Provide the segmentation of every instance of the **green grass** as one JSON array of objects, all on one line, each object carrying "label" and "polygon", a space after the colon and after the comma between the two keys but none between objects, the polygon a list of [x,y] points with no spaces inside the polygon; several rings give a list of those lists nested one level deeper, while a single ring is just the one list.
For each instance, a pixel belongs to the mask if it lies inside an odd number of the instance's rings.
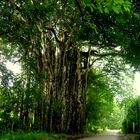
[{"label": "green grass", "polygon": [[54,140],[59,139],[64,140],[66,139],[66,135],[64,134],[57,134],[42,132],[33,132],[27,133],[17,132],[15,133],[8,133],[4,135],[0,135],[0,140]]}]

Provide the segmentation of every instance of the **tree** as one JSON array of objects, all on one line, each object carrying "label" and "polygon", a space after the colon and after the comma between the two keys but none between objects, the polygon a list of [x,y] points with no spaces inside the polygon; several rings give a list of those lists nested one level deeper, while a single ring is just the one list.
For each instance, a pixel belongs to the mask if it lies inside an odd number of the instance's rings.
[{"label": "tree", "polygon": [[107,128],[115,130],[120,130],[122,127],[122,123],[124,119],[125,113],[124,106],[120,106],[120,105],[117,101],[116,102],[114,98],[113,110],[108,118],[107,124]]},{"label": "tree", "polygon": [[87,99],[87,114],[87,129],[90,131],[98,131],[96,130],[100,128],[105,129],[107,126],[107,121],[113,110],[113,100],[114,96],[112,91],[107,83],[108,80],[106,76],[105,76],[101,73],[97,71],[93,70],[91,70],[88,75],[88,82]]},{"label": "tree", "polygon": [[140,104],[140,98],[138,95],[138,97],[131,99],[130,105],[129,103],[126,107],[127,111],[127,113],[123,123],[123,127],[122,128],[125,133],[139,133],[140,129],[140,123],[139,114],[140,116],[139,112],[140,110],[139,106],[140,108],[139,102]]},{"label": "tree", "polygon": [[[38,130],[44,130],[58,132],[63,131],[69,133],[79,133],[83,132],[86,121],[86,117],[85,113],[86,109],[86,100],[87,78],[88,72],[91,64],[92,56],[99,57],[100,58],[107,55],[119,55],[115,52],[107,49],[112,47],[114,43],[116,48],[119,45],[117,41],[112,42],[111,37],[106,34],[107,33],[111,34],[109,27],[109,25],[104,26],[110,19],[109,13],[118,14],[129,10],[131,4],[129,0],[119,0],[107,2],[105,1],[93,1],[83,0],[79,2],[78,0],[71,0],[67,1],[63,0],[58,1],[54,0],[43,0],[39,1],[33,0],[27,1],[18,0],[12,1],[2,0],[0,3],[0,12],[1,16],[0,21],[1,24],[0,29],[0,36],[6,45],[7,42],[11,51],[16,50],[16,55],[20,55],[20,60],[26,75],[26,82],[27,92],[25,92],[25,97],[21,98],[27,102],[25,105],[26,115],[21,115],[21,120],[24,121],[23,117],[28,118],[28,111],[30,92],[33,80],[36,86],[36,91],[33,95],[34,99],[34,104],[32,111],[34,118],[34,127]],[[83,51],[82,48],[83,44],[89,48],[87,52]],[[103,46],[106,46],[106,54],[100,52]],[[97,52],[93,45],[97,47],[100,46]],[[23,110],[21,109],[21,114],[23,114]],[[114,18],[111,14],[111,19]],[[23,105],[21,100],[21,107]]]},{"label": "tree", "polygon": [[[124,113],[124,107],[127,103],[128,99],[129,99],[133,98],[134,94],[133,83],[133,75],[134,77],[133,69],[132,71],[128,65],[126,69],[126,65],[123,60],[116,63],[117,56],[113,58],[109,56],[102,60],[96,61],[94,65],[94,69],[93,69],[88,73],[87,102],[87,108],[86,106],[87,112],[87,123],[88,129],[94,131],[99,128],[105,129],[106,128],[114,128],[118,129],[121,128],[121,124],[123,120],[124,116],[123,111]],[[112,61],[107,61],[110,60]]]}]

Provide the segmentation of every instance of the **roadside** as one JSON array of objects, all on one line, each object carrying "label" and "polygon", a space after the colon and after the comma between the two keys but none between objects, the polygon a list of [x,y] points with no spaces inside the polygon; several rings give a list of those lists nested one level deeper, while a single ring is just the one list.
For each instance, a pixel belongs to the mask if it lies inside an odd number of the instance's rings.
[{"label": "roadside", "polygon": [[123,140],[140,140],[140,135],[136,134],[126,134],[128,135],[124,135]]}]

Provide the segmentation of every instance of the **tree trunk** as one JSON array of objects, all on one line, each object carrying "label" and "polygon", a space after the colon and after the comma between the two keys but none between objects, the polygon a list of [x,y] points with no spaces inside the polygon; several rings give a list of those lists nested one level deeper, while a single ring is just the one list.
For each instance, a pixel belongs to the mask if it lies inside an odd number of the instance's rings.
[{"label": "tree trunk", "polygon": [[[57,132],[78,133],[82,133],[85,123],[85,106],[86,84],[86,79],[87,75],[82,73],[81,66],[80,51],[79,47],[75,44],[70,43],[69,44],[70,40],[66,40],[65,42],[58,42],[54,43],[45,39],[43,43],[45,45],[39,49],[34,47],[34,53],[33,55],[36,62],[36,69],[35,67],[36,75],[36,79],[39,85],[40,91],[38,94],[39,99],[38,100],[38,105],[35,109],[35,124],[40,125],[40,130],[46,130],[50,132]],[[52,34],[49,35],[52,36]]]}]

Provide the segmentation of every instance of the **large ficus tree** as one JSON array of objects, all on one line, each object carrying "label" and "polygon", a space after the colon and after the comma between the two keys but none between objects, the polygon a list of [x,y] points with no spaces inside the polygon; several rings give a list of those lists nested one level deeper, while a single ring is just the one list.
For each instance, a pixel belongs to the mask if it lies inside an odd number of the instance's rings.
[{"label": "large ficus tree", "polygon": [[[106,46],[110,43],[104,35],[105,30],[103,28],[107,20],[110,21],[109,17],[112,18],[108,13],[123,13],[124,10],[129,12],[130,4],[129,0],[118,0],[112,1],[99,0],[95,1],[85,0],[39,0],[41,1],[33,0],[15,0],[11,1],[7,0],[0,0],[0,36],[4,42],[9,44],[8,47],[12,51],[16,51],[25,72],[27,85],[29,89],[33,83],[36,83],[36,92],[34,94],[32,113],[33,119],[31,127],[40,130],[54,131],[58,132],[62,131],[70,133],[75,133],[82,132],[84,128],[86,120],[85,109],[87,81],[87,74],[94,58],[89,56],[95,55],[96,59],[107,55],[111,55],[110,51],[105,54],[98,55],[96,49],[94,51],[95,45],[98,49],[101,45],[101,53],[103,46],[112,47],[113,43]],[[25,97],[27,102],[26,105],[20,114],[20,118],[23,118],[24,123],[30,117],[28,107],[29,97],[29,93]],[[102,18],[108,19],[102,23]],[[112,53],[116,56],[116,51]],[[107,30],[109,26],[105,26]],[[103,17],[104,13],[106,17]]]}]

